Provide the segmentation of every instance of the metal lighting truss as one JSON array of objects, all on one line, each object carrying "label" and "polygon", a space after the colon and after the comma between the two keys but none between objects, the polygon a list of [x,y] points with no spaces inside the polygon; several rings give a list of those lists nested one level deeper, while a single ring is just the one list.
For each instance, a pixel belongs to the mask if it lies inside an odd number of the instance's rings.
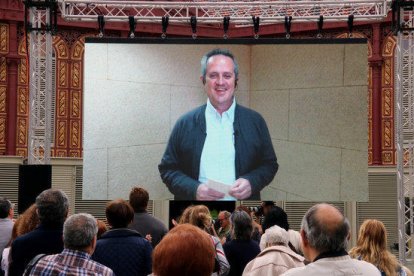
[{"label": "metal lighting truss", "polygon": [[170,23],[182,23],[189,22],[192,17],[196,17],[199,22],[208,23],[221,23],[224,17],[230,17],[232,22],[241,24],[252,23],[252,16],[260,17],[261,23],[274,23],[284,21],[286,16],[292,16],[296,22],[316,20],[323,16],[325,21],[346,21],[349,15],[353,15],[356,20],[380,20],[386,17],[388,9],[386,0],[374,0],[368,1],[354,0],[328,1],[324,0],[306,1],[195,1],[188,2],[162,1],[130,1],[104,0],[100,1],[88,0],[59,0],[62,18],[67,20],[96,21],[99,15],[103,15],[106,21],[127,21],[129,16],[133,16],[139,22],[159,22],[164,17],[169,17]]},{"label": "metal lighting truss", "polygon": [[413,264],[413,237],[414,233],[413,212],[414,184],[414,31],[414,16],[413,12],[414,2],[410,1],[395,1],[394,13],[397,12],[396,27],[398,32],[397,37],[396,60],[397,64],[396,68],[395,89],[395,103],[396,123],[395,123],[397,163],[398,212],[399,259],[404,263],[408,262]]},{"label": "metal lighting truss", "polygon": [[29,65],[30,63],[29,72],[30,76],[29,85],[29,115],[28,164],[50,164],[51,139],[51,120],[52,114],[51,110],[52,98],[52,36],[50,27],[53,19],[51,10],[54,6],[49,4],[52,1],[29,1],[25,3],[29,18],[29,23],[26,27],[29,32]]}]

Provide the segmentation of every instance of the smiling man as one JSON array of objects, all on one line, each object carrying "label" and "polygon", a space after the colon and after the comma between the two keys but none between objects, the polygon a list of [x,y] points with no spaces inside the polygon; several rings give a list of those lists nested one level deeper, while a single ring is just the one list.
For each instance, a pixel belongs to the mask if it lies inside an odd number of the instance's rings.
[{"label": "smiling man", "polygon": [[[260,114],[236,103],[234,93],[237,86],[239,70],[238,65],[232,53],[224,49],[214,49],[203,56],[201,60],[201,80],[208,98],[207,103],[183,115],[177,122],[171,134],[166,150],[159,166],[159,170],[163,181],[178,200],[259,200],[261,190],[273,180],[278,168],[278,164],[266,123]],[[210,181],[218,182],[228,186],[228,196],[207,184]]]}]

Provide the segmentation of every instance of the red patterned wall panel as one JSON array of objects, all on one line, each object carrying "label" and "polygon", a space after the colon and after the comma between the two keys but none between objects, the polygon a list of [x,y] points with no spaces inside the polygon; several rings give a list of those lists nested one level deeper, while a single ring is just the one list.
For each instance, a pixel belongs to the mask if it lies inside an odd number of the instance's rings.
[{"label": "red patterned wall panel", "polygon": [[7,24],[0,24],[0,53],[3,54],[7,54],[9,51],[9,25]]},{"label": "red patterned wall panel", "polygon": [[[0,57],[0,155],[6,154],[7,117],[7,107],[6,109],[7,101],[7,88],[8,82],[6,57]],[[9,24],[0,24],[0,54],[7,55],[9,51]]]},{"label": "red patterned wall panel", "polygon": [[27,157],[28,143],[29,109],[29,90],[28,86],[29,82],[28,75],[28,64],[26,58],[26,46],[23,38],[19,43],[18,54],[22,57],[18,65],[18,75],[17,98],[17,115],[16,138],[16,155]]},{"label": "red patterned wall panel", "polygon": [[54,36],[54,47],[56,59],[56,77],[55,118],[54,145],[52,152],[54,156],[67,157],[68,145],[68,124],[69,116],[68,118],[69,100],[69,61],[69,49],[65,41],[60,36]]},{"label": "red patterned wall panel", "polygon": [[82,38],[75,43],[72,49],[71,56],[72,61],[71,72],[71,78],[70,105],[69,114],[70,118],[69,149],[69,155],[73,157],[82,157],[82,89],[82,75],[82,71],[84,47],[84,39]]},{"label": "red patterned wall panel", "polygon": [[394,129],[394,60],[394,51],[396,44],[395,40],[391,35],[384,40],[382,52],[383,61],[382,68],[382,90],[381,107],[382,149],[382,160],[384,165],[395,165],[396,159],[395,160]]}]

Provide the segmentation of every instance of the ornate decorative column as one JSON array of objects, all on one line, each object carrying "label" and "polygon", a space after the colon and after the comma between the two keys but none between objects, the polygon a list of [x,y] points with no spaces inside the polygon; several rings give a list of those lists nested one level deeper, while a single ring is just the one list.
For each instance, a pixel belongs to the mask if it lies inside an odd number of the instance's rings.
[{"label": "ornate decorative column", "polygon": [[372,165],[382,165],[381,142],[382,133],[381,122],[381,93],[382,65],[383,61],[381,53],[381,25],[379,23],[371,25],[373,29],[372,38],[372,55],[369,59],[369,65],[372,71]]},{"label": "ornate decorative column", "polygon": [[0,55],[1,53],[0,62],[0,155],[5,155],[6,151],[7,119],[7,84],[8,80],[7,75],[7,66],[6,57],[9,52],[9,24],[0,24]]},{"label": "ornate decorative column", "polygon": [[7,95],[7,136],[6,151],[6,155],[16,155],[16,134],[17,112],[17,89],[18,69],[18,65],[20,61],[20,57],[18,55],[17,28],[17,22],[10,22],[9,27],[9,53],[6,58],[8,76]]}]

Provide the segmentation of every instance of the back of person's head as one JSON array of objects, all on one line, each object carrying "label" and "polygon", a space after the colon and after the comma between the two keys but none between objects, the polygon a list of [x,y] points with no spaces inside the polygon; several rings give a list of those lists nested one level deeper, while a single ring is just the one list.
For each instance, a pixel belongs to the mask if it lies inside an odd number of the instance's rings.
[{"label": "back of person's head", "polygon": [[16,233],[15,232],[16,237],[23,235],[30,232],[36,228],[39,224],[40,223],[39,216],[37,210],[37,205],[33,204],[23,212],[17,219],[14,225],[14,226]]},{"label": "back of person's head", "polygon": [[190,217],[191,212],[193,207],[195,206],[191,205],[187,207],[186,208],[182,213],[179,219],[178,223],[181,224],[189,223]]},{"label": "back of person's head", "polygon": [[289,236],[288,232],[284,229],[276,225],[273,226],[267,229],[267,231],[263,234],[261,238],[260,245],[261,250],[268,247],[277,245],[288,246],[289,240]]},{"label": "back of person's head", "polygon": [[176,226],[169,232],[167,234],[155,248],[153,252],[153,274],[156,276],[168,276],[172,275],[191,276],[195,275],[200,276],[208,276],[213,273],[215,257],[215,250],[210,236],[199,228],[189,224],[181,224]]},{"label": "back of person's head", "polygon": [[75,214],[69,217],[64,223],[63,236],[64,248],[69,249],[83,251],[91,245],[93,241],[97,234],[98,230],[96,219],[92,215],[84,213],[78,213],[80,214]]},{"label": "back of person's head", "polygon": [[144,189],[140,187],[133,187],[129,195],[129,203],[132,207],[134,211],[134,212],[138,213],[139,212],[145,212],[148,205],[149,200],[149,196],[148,192]]},{"label": "back of person's head", "polygon": [[252,220],[249,214],[244,211],[239,211],[235,210],[231,216],[232,230],[234,238],[240,240],[250,240],[251,238],[252,230],[253,232]]},{"label": "back of person's head", "polygon": [[266,215],[265,214],[264,220],[262,226],[263,232],[264,232],[269,228],[275,225],[276,225],[288,231],[289,229],[288,217],[286,213],[283,209],[278,206],[272,206]]},{"label": "back of person's head", "polygon": [[134,217],[134,211],[132,208],[125,200],[121,199],[119,199],[108,202],[106,206],[106,217],[109,224],[110,225],[114,228],[126,228],[132,221]]},{"label": "back of person's head", "polygon": [[97,219],[98,231],[97,236],[98,240],[108,229],[105,223],[104,222],[104,221]]},{"label": "back of person's head", "polygon": [[387,250],[387,232],[385,226],[381,221],[373,219],[369,219],[364,221],[362,225],[360,226],[357,243],[357,246],[364,248],[370,252],[377,252]]},{"label": "back of person's head", "polygon": [[64,222],[67,216],[69,207],[67,195],[63,191],[56,189],[49,189],[44,191],[38,195],[35,202],[41,224],[49,226],[61,226]]},{"label": "back of person's head", "polygon": [[320,253],[329,252],[337,252],[342,250],[346,250],[347,246],[350,228],[348,221],[338,208],[329,204],[317,204],[310,208],[306,213],[302,220],[301,228],[310,246],[311,247]]},{"label": "back of person's head", "polygon": [[189,219],[188,223],[189,223],[200,228],[204,230],[208,229],[211,225],[212,221],[212,216],[211,218],[210,212],[207,206],[203,205],[197,205],[193,206],[189,214]]},{"label": "back of person's head", "polygon": [[350,255],[356,258],[360,258],[375,265],[387,275],[396,275],[399,265],[396,257],[387,250],[387,232],[385,226],[381,221],[373,219],[369,219],[364,221],[360,227],[356,246],[350,250]]},{"label": "back of person's head", "polygon": [[10,213],[10,209],[11,211],[13,209],[13,205],[8,199],[4,197],[0,197],[0,218],[3,219],[8,217]]}]

